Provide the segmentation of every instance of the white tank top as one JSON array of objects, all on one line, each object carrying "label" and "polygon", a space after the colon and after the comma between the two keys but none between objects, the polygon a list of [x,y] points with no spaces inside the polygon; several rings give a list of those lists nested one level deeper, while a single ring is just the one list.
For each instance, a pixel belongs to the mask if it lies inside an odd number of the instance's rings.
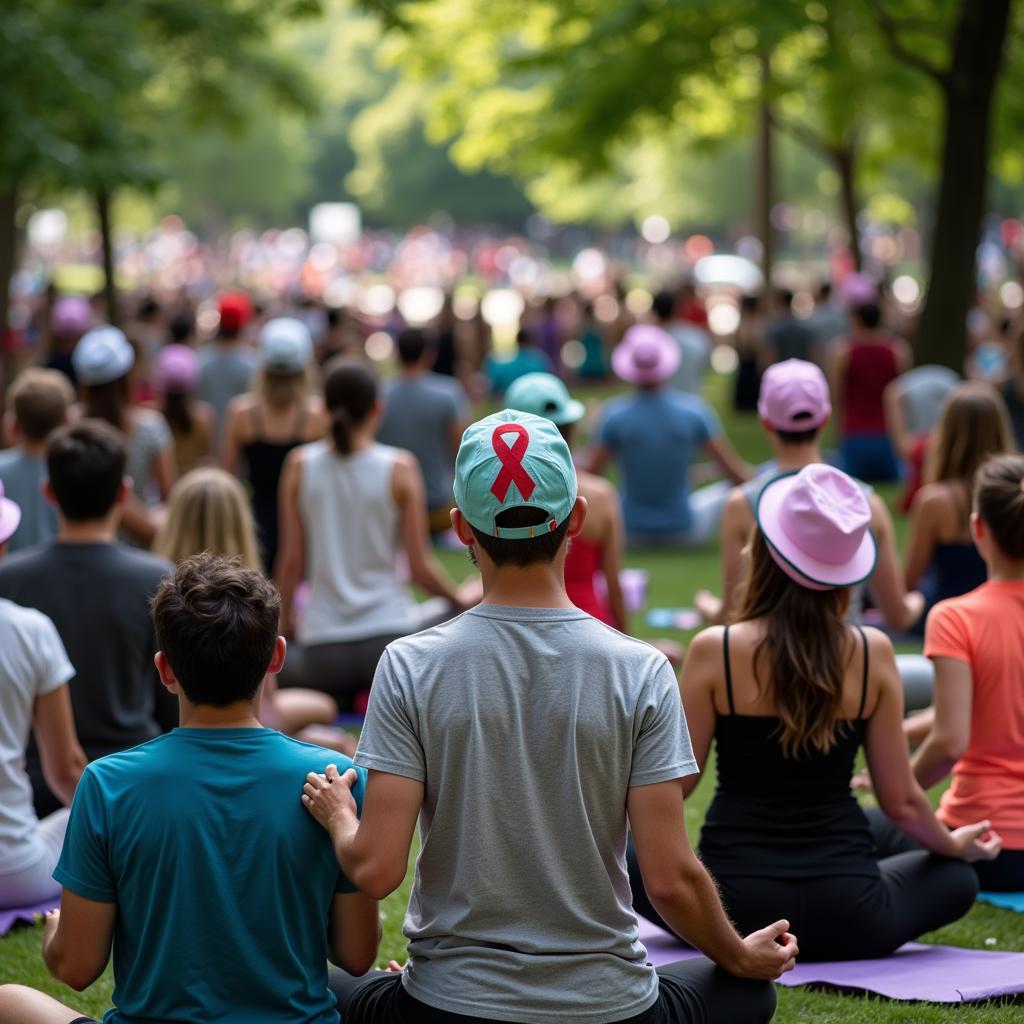
[{"label": "white tank top", "polygon": [[299,630],[299,642],[311,645],[413,632],[416,628],[413,597],[397,575],[400,514],[392,494],[392,478],[399,449],[377,444],[349,456],[341,456],[324,440],[306,446],[303,460],[299,504],[305,531],[307,577],[310,584],[310,601]]}]

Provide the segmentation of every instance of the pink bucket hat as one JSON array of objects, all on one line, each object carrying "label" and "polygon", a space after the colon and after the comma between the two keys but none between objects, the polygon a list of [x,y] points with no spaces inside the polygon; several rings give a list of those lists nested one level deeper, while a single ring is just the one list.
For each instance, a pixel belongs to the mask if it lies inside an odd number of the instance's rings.
[{"label": "pink bucket hat", "polygon": [[643,324],[628,328],[621,342],[612,353],[612,366],[615,373],[620,379],[632,384],[657,384],[669,378],[678,368],[681,358],[681,349],[668,333],[655,325]]},{"label": "pink bucket hat", "polygon": [[876,558],[876,542],[870,530],[871,510],[862,489],[853,479],[836,469],[822,464],[813,464],[796,473],[782,476],[769,483],[761,493],[757,508],[757,521],[774,560],[795,582],[809,589],[824,590],[855,585],[866,579],[874,569]]},{"label": "pink bucket hat", "polygon": [[765,372],[761,381],[758,405],[758,414],[775,429],[794,432],[814,429],[826,422],[832,410],[827,380],[819,367],[812,363],[795,358],[771,365]]},{"label": "pink bucket hat", "polygon": [[22,515],[20,507],[13,501],[4,496],[4,490],[2,481],[0,481],[0,544],[6,542],[16,531],[20,523]]},{"label": "pink bucket hat", "polygon": [[51,315],[51,327],[55,334],[62,337],[78,337],[85,333],[92,325],[92,310],[87,299],[80,296],[69,295],[58,298],[55,303]]},{"label": "pink bucket hat", "polygon": [[183,394],[191,392],[197,385],[199,378],[199,361],[196,352],[187,346],[178,344],[164,346],[158,353],[154,369],[154,383],[157,389],[165,393]]}]

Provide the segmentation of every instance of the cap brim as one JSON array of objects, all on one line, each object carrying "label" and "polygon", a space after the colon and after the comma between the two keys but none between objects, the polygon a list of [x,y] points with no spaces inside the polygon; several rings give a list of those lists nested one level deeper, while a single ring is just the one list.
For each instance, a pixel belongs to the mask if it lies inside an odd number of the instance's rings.
[{"label": "cap brim", "polygon": [[0,543],[6,542],[16,531],[21,522],[22,514],[20,507],[14,502],[4,497],[0,502]]},{"label": "cap brim", "polygon": [[572,424],[582,419],[585,414],[585,405],[577,400],[571,400],[555,415],[543,413],[537,415],[547,415],[556,426],[564,426]]},{"label": "cap brim", "polygon": [[840,565],[824,562],[803,552],[785,533],[780,526],[782,504],[793,486],[798,474],[794,472],[777,477],[763,488],[758,501],[756,515],[758,527],[775,554],[799,575],[820,586],[831,587],[853,586],[866,580],[873,572],[877,557],[877,545],[871,529],[867,530],[857,550],[849,560]]}]

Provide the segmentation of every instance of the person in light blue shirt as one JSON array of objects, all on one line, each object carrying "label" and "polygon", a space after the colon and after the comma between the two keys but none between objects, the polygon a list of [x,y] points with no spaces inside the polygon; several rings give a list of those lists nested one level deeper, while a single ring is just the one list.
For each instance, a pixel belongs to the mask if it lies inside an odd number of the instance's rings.
[{"label": "person in light blue shirt", "polygon": [[[350,759],[263,728],[256,717],[263,680],[279,671],[285,656],[285,641],[278,636],[279,595],[261,574],[206,553],[184,561],[161,585],[152,607],[160,649],[155,661],[164,685],[179,697],[181,727],[135,748],[93,761],[79,782],[55,879],[63,885],[62,908],[46,917],[42,956],[52,976],[80,991],[101,975],[113,950],[114,1007],[103,1016],[106,1024],[201,1021],[205,1024],[338,1024],[340,1018],[327,983],[327,958],[358,974],[373,966],[379,938],[377,903],[356,890],[340,871],[328,835],[308,815],[295,795],[308,773],[351,768]],[[90,1021],[57,1001],[23,986],[0,986],[0,1020],[47,1024]],[[361,808],[365,772],[355,780],[356,804]]]},{"label": "person in light blue shirt", "polygon": [[[637,391],[607,403],[597,427],[596,446],[585,468],[599,474],[612,459],[618,462],[621,470],[622,503],[626,532],[631,543],[699,545],[709,542],[716,532],[731,485],[749,479],[753,471],[736,453],[724,434],[716,414],[699,396],[675,392],[664,385],[678,369],[681,357],[680,349],[665,331],[651,324],[632,327],[613,354],[613,369],[620,378],[637,386]],[[720,466],[728,479],[693,492],[690,485],[690,468],[703,451]]]},{"label": "person in light blue shirt", "polygon": [[492,395],[500,397],[515,380],[529,373],[538,372],[557,372],[548,355],[536,346],[536,338],[527,328],[521,328],[517,335],[517,350],[511,358],[497,358],[492,354],[487,356],[483,368],[489,384]]}]

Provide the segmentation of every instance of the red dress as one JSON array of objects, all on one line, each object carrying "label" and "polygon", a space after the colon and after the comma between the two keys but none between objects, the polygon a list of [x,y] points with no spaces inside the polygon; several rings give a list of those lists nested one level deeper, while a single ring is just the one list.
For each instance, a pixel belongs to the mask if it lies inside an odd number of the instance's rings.
[{"label": "red dress", "polygon": [[577,607],[608,625],[615,626],[610,607],[598,594],[595,585],[595,578],[601,567],[603,550],[601,545],[581,537],[577,537],[572,540],[565,562],[565,582],[568,596]]}]

